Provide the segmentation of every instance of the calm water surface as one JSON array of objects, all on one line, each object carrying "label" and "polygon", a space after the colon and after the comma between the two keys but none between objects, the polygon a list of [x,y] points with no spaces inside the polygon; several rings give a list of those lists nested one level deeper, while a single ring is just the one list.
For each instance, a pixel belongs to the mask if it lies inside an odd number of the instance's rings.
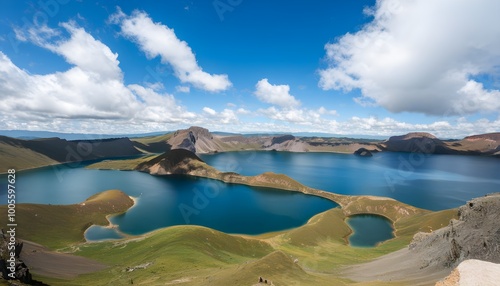
[{"label": "calm water surface", "polygon": [[[141,234],[166,226],[189,224],[205,226],[229,233],[256,234],[287,229],[302,225],[310,218],[316,214],[339,205],[328,200],[299,193],[272,189],[252,188],[247,186],[226,184],[215,180],[182,176],[154,176],[139,172],[103,170],[87,170],[82,167],[70,168],[59,166],[55,168],[51,167],[17,173],[16,180],[17,203],[69,204],[79,203],[94,194],[111,189],[119,189],[131,196],[138,197],[137,205],[121,215],[113,217],[111,221],[119,226],[120,231],[131,235]],[[115,232],[111,229],[92,228],[87,236],[104,237]],[[0,177],[2,183],[0,201],[6,203],[6,176]]]},{"label": "calm water surface", "polygon": [[350,245],[360,247],[371,247],[375,246],[379,243],[385,241],[394,237],[393,230],[391,222],[387,219],[381,216],[373,215],[355,215],[347,219],[347,222],[353,231],[353,233],[348,238]]},{"label": "calm water surface", "polygon": [[110,240],[123,238],[123,236],[118,233],[115,229],[101,226],[93,225],[86,230],[85,234],[85,238],[89,241],[95,241]]},{"label": "calm water surface", "polygon": [[200,156],[205,162],[223,171],[232,171],[247,175],[255,175],[268,171],[285,174],[306,185],[311,187],[341,194],[354,195],[373,195],[390,197],[414,206],[431,210],[440,210],[458,207],[470,199],[500,190],[500,159],[488,157],[448,155],[430,155],[403,153],[377,153],[368,158],[355,156],[350,154],[318,153],[264,152],[241,152],[223,153]]},{"label": "calm water surface", "polygon": [[[302,194],[276,190],[252,188],[246,186],[226,184],[214,180],[179,176],[153,176],[140,172],[85,170],[83,165],[76,168],[69,168],[64,166],[50,167],[16,173],[17,203],[70,204],[79,203],[94,194],[110,189],[119,189],[131,196],[139,197],[137,205],[126,213],[112,218],[113,223],[119,225],[119,230],[128,234],[141,234],[161,227],[184,224],[192,224],[205,226],[229,233],[255,234],[292,228],[304,224],[310,217],[338,205],[327,200]],[[500,160],[496,158],[467,156],[425,155],[401,153],[379,153],[369,158],[341,154],[325,153],[251,152],[234,152],[200,156],[206,162],[222,171],[232,171],[247,175],[255,175],[268,171],[285,174],[306,185],[327,191],[351,195],[374,195],[390,197],[415,206],[432,210],[440,210],[460,206],[470,199],[500,190]],[[99,237],[116,235],[113,230],[94,228],[89,232],[89,236]],[[6,175],[0,175],[0,203],[6,204]]]}]

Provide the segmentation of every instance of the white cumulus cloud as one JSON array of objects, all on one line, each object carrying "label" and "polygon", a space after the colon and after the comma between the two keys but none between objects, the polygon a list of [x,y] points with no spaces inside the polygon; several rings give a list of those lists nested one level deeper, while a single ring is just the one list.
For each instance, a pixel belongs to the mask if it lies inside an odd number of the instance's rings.
[{"label": "white cumulus cloud", "polygon": [[[32,74],[18,67],[4,54],[0,51],[0,110],[17,110],[17,116],[48,118],[52,117],[71,118],[124,118],[132,116],[140,107],[131,91],[124,86],[122,81],[123,75],[118,65],[117,54],[112,53],[109,48],[73,23],[65,23],[61,25],[69,32],[70,37],[53,42],[46,38],[38,35],[35,30],[31,29],[26,39],[31,41],[64,57],[68,63],[74,65],[69,70],[42,75]],[[45,27],[41,30],[44,35],[52,29]]]},{"label": "white cumulus cloud", "polygon": [[10,114],[13,110],[12,116],[2,119],[5,127],[29,123],[25,129],[47,128],[55,130],[70,126],[78,130],[93,126],[105,128],[97,119],[113,119],[104,121],[128,130],[136,125],[140,128],[150,125],[161,129],[161,124],[181,122],[191,120],[197,116],[178,104],[172,95],[160,92],[164,85],[157,83],[144,87],[136,84],[124,85],[123,73],[119,66],[118,54],[112,52],[110,48],[95,38],[73,22],[59,24],[68,32],[69,37],[64,37],[61,30],[44,27],[37,29],[31,27],[24,31],[17,30],[18,37],[24,36],[24,39],[49,50],[63,57],[72,67],[67,70],[46,74],[33,74],[15,65],[8,56],[0,51],[0,113]]},{"label": "white cumulus cloud", "polygon": [[205,118],[204,123],[207,124],[211,125],[226,124],[235,124],[239,123],[239,120],[237,116],[235,111],[231,109],[224,109],[223,111],[219,112],[218,112],[213,109],[208,107],[205,107],[202,109],[204,113],[208,115],[208,118]]},{"label": "white cumulus cloud", "polygon": [[204,107],[203,110],[206,113],[213,116],[217,114],[217,112],[213,109],[208,107]]},{"label": "white cumulus cloud", "polygon": [[176,86],[176,91],[178,92],[185,93],[189,93],[190,91],[190,87],[188,86]]},{"label": "white cumulus cloud", "polygon": [[300,102],[293,96],[289,93],[290,89],[289,85],[276,85],[270,84],[267,78],[265,78],[257,82],[255,94],[260,101],[283,107],[291,107],[300,105]]},{"label": "white cumulus cloud", "polygon": [[480,112],[498,112],[500,108],[500,90],[484,87],[478,77],[485,75],[499,76],[500,56],[500,21],[498,15],[500,8],[500,2],[495,0],[445,0],[437,1],[415,0],[408,1],[394,0],[377,0],[375,7],[366,10],[374,19],[355,34],[348,33],[336,41],[325,46],[329,67],[320,71],[320,87],[326,90],[330,89],[349,91],[359,88],[363,97],[355,100],[365,105],[377,104],[393,112],[409,111],[435,115],[456,115]]},{"label": "white cumulus cloud", "polygon": [[167,64],[172,67],[177,77],[184,83],[189,83],[200,89],[212,92],[218,92],[226,90],[232,85],[226,74],[210,74],[204,71],[198,64],[195,56],[192,50],[186,42],[179,39],[175,34],[174,30],[163,24],[153,21],[145,12],[135,11],[129,16],[120,11],[110,17],[111,22],[119,24],[123,35],[136,43],[139,47],[149,58],[160,57],[163,64]]}]

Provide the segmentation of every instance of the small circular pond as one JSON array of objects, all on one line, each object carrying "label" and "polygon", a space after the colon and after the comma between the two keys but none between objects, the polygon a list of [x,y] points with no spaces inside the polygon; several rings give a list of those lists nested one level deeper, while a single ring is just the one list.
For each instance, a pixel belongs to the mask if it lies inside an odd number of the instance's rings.
[{"label": "small circular pond", "polygon": [[377,215],[365,214],[360,215],[355,215],[348,218],[346,222],[354,232],[348,237],[349,243],[351,246],[360,247],[375,247],[378,243],[394,238],[393,229],[391,221],[384,217]]}]

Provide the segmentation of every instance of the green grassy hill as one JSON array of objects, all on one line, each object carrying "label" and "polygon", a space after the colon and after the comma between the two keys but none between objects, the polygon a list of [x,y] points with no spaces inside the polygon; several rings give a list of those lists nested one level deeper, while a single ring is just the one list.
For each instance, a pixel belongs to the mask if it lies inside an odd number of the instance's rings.
[{"label": "green grassy hill", "polygon": [[13,142],[5,141],[5,138],[0,138],[0,173],[6,173],[8,169],[14,169],[19,170],[36,168],[41,166],[45,166],[59,164],[59,162],[39,153],[32,150],[24,147]]},{"label": "green grassy hill", "polygon": [[[403,234],[374,248],[357,248],[347,245],[345,237],[350,233],[341,210],[336,208],[315,216],[304,226],[265,238],[231,235],[203,227],[193,226],[178,226],[161,229],[140,237],[109,242],[79,244],[75,247],[67,248],[75,254],[93,259],[110,266],[110,268],[94,273],[82,275],[73,280],[63,280],[46,277],[35,277],[52,285],[131,285],[165,285],[180,283],[184,285],[254,285],[260,276],[278,285],[401,285],[401,283],[386,284],[381,282],[355,283],[337,275],[344,266],[367,261],[405,247],[415,232],[427,229],[429,225],[445,225],[456,212],[448,211],[424,215],[425,219],[410,219],[396,226],[396,232]],[[55,232],[59,230],[47,229],[46,233]]]},{"label": "green grassy hill", "polygon": [[34,168],[63,163],[68,163],[81,162],[98,159],[138,155],[142,154],[128,138],[105,139],[99,140],[84,140],[72,141],[56,138],[51,138],[27,140],[18,139],[2,136],[0,136],[0,173],[4,173],[10,168],[15,168],[17,171]]},{"label": "green grassy hill", "polygon": [[[84,240],[83,234],[86,229],[93,224],[100,225],[109,225],[106,215],[124,212],[133,205],[133,200],[124,193],[117,190],[109,190],[94,196],[79,204],[67,205],[20,204],[16,204],[16,222],[18,225],[16,235],[20,238],[35,242],[54,249],[65,247],[72,244],[83,242]],[[0,224],[7,225],[7,216],[0,216]],[[7,205],[0,205],[0,213],[7,213]]]}]

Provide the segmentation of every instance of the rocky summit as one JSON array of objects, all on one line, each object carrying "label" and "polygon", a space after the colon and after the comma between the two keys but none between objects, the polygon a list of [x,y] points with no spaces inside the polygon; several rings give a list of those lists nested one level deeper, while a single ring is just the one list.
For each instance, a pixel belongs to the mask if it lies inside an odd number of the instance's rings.
[{"label": "rocky summit", "polygon": [[455,267],[464,260],[471,259],[475,259],[495,263],[500,263],[500,223],[498,219],[500,216],[500,193],[496,193],[487,196],[474,199],[470,201],[465,205],[460,207],[458,211],[458,220],[452,219],[448,226],[440,229],[432,233],[417,233],[409,246],[410,251],[420,256],[422,261],[421,267],[425,268],[430,266],[443,267]]}]

